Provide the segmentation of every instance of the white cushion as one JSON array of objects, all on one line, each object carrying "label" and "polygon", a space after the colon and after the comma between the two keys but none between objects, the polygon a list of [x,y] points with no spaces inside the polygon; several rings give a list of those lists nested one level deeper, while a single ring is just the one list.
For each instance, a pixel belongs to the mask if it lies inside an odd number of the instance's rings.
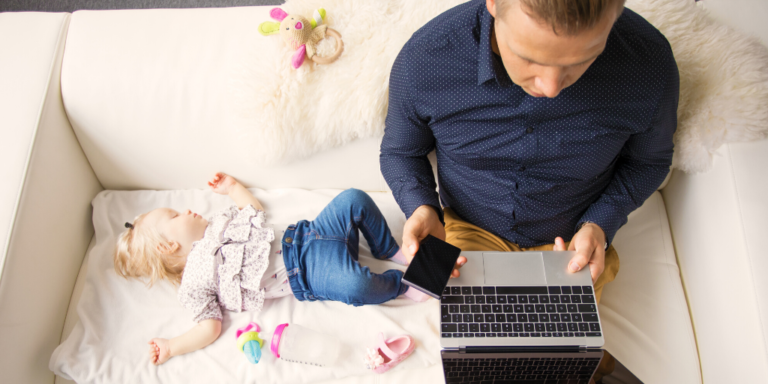
[{"label": "white cushion", "polygon": [[[192,326],[191,315],[177,304],[174,288],[167,284],[160,284],[148,291],[140,281],[124,281],[113,273],[111,251],[117,234],[123,230],[123,223],[140,213],[161,205],[176,208],[201,207],[204,215],[228,203],[228,198],[200,190],[179,191],[104,191],[94,201],[95,245],[83,270],[82,293],[73,295],[72,304],[81,320],[51,358],[51,369],[63,377],[79,381],[122,382],[127,374],[141,382],[204,382],[223,381],[303,382],[346,379],[352,382],[440,382],[442,373],[439,360],[437,300],[417,305],[401,298],[383,305],[355,308],[334,302],[301,303],[290,297],[270,302],[262,313],[227,313],[222,336],[204,351],[175,358],[157,369],[147,363],[145,342],[155,336],[174,337]],[[645,382],[700,382],[695,345],[676,266],[663,204],[657,192],[643,206],[633,213],[628,224],[618,232],[615,244],[620,254],[622,268],[616,280],[606,287],[600,309],[606,336],[606,348]],[[282,322],[292,322],[325,330],[352,346],[364,347],[379,330],[388,334],[411,333],[418,341],[417,352],[397,369],[382,376],[374,376],[360,369],[358,354],[350,355],[342,367],[320,370],[278,361],[270,356],[253,368],[233,346],[235,329],[254,319],[267,330]],[[264,203],[273,226],[278,229],[301,218],[313,218],[339,190],[257,190],[257,197]],[[396,239],[401,239],[404,216],[389,193],[371,193],[382,210]],[[361,262],[380,272],[395,265],[371,259],[363,241]]]},{"label": "white cushion", "polygon": [[676,250],[696,332],[704,380],[708,382],[768,382],[768,279],[768,261],[765,256],[765,236],[768,231],[768,182],[765,177],[768,164],[768,139],[756,142],[726,144],[717,151],[712,170],[705,174],[691,175],[676,171],[663,192],[674,237]]},{"label": "white cushion", "polygon": [[298,162],[289,159],[277,166],[264,167],[238,160],[239,154],[231,148],[238,136],[234,128],[226,124],[233,100],[230,84],[240,51],[258,46],[264,55],[270,55],[271,40],[256,32],[260,21],[269,20],[270,6],[258,7],[100,11],[79,11],[72,14],[62,72],[62,94],[68,115],[82,147],[100,181],[108,189],[167,189],[194,188],[213,173],[221,170],[238,175],[244,184],[264,188],[292,187],[311,188],[357,188],[370,191],[386,191],[387,187],[380,173],[378,159],[380,138],[364,139]]},{"label": "white cushion", "polygon": [[620,258],[620,269],[616,279],[605,287],[599,308],[605,331],[606,349],[643,382],[650,383],[702,383],[696,343],[683,289],[663,200],[659,192],[655,192],[640,208],[630,214],[628,223],[618,231],[613,243]]}]

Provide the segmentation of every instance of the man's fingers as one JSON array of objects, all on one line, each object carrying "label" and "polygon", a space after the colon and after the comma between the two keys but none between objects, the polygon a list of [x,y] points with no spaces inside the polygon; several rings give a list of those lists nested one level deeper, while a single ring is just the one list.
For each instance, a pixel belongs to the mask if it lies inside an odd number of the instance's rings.
[{"label": "man's fingers", "polygon": [[595,263],[590,265],[590,268],[591,276],[593,284],[595,283],[600,275],[603,271],[603,269],[598,267],[599,266]]},{"label": "man's fingers", "polygon": [[403,245],[401,248],[404,255],[409,259],[407,260],[412,260],[418,249],[419,244],[419,240],[411,233],[405,232],[403,235]]},{"label": "man's fingers", "polygon": [[586,253],[582,251],[578,251],[577,253],[569,262],[568,268],[570,272],[577,272],[581,270],[588,264],[590,257]]},{"label": "man's fingers", "polygon": [[564,241],[562,238],[563,237],[557,237],[555,240],[555,245],[553,249],[553,250],[558,251],[565,251],[566,249]]},{"label": "man's fingers", "polygon": [[460,276],[460,272],[459,270],[467,261],[466,257],[462,256],[460,256],[457,260],[453,270],[452,271],[450,277],[452,278],[456,278]]}]

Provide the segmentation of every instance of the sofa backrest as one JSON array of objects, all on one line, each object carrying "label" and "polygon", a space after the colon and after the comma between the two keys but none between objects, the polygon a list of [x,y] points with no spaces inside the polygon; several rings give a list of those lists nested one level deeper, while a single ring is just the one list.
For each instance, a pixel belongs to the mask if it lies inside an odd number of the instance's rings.
[{"label": "sofa backrest", "polygon": [[232,90],[232,63],[243,49],[252,49],[255,43],[264,55],[270,55],[269,40],[258,34],[257,29],[261,21],[269,20],[270,6],[257,7],[159,10],[81,11],[73,13],[64,56],[62,74],[62,95],[67,113],[80,143],[99,180],[106,189],[170,189],[203,188],[207,179],[216,171],[224,171],[237,177],[248,186],[264,188],[296,187],[309,189],[354,187],[370,191],[388,190],[379,169],[379,138],[364,139],[306,158],[266,167],[238,160],[238,153],[233,153],[232,143],[239,138],[236,130],[226,124],[234,98]]}]

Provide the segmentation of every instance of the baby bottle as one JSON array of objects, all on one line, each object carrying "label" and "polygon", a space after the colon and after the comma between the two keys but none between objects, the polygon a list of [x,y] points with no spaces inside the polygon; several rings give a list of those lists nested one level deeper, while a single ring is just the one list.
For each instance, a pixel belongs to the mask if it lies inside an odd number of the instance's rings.
[{"label": "baby bottle", "polygon": [[270,349],[274,355],[278,358],[288,361],[323,367],[334,365],[338,359],[341,348],[341,343],[337,340],[330,336],[307,328],[300,325],[284,323],[277,326],[272,337]]}]

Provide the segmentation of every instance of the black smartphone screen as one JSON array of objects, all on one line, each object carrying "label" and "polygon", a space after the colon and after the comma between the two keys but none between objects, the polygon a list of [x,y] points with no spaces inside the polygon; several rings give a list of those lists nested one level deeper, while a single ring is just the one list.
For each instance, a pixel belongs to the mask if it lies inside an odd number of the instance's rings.
[{"label": "black smartphone screen", "polygon": [[421,242],[417,252],[407,269],[402,279],[403,283],[413,287],[435,298],[440,299],[442,293],[448,282],[450,275],[462,250],[448,243],[429,235]]}]

